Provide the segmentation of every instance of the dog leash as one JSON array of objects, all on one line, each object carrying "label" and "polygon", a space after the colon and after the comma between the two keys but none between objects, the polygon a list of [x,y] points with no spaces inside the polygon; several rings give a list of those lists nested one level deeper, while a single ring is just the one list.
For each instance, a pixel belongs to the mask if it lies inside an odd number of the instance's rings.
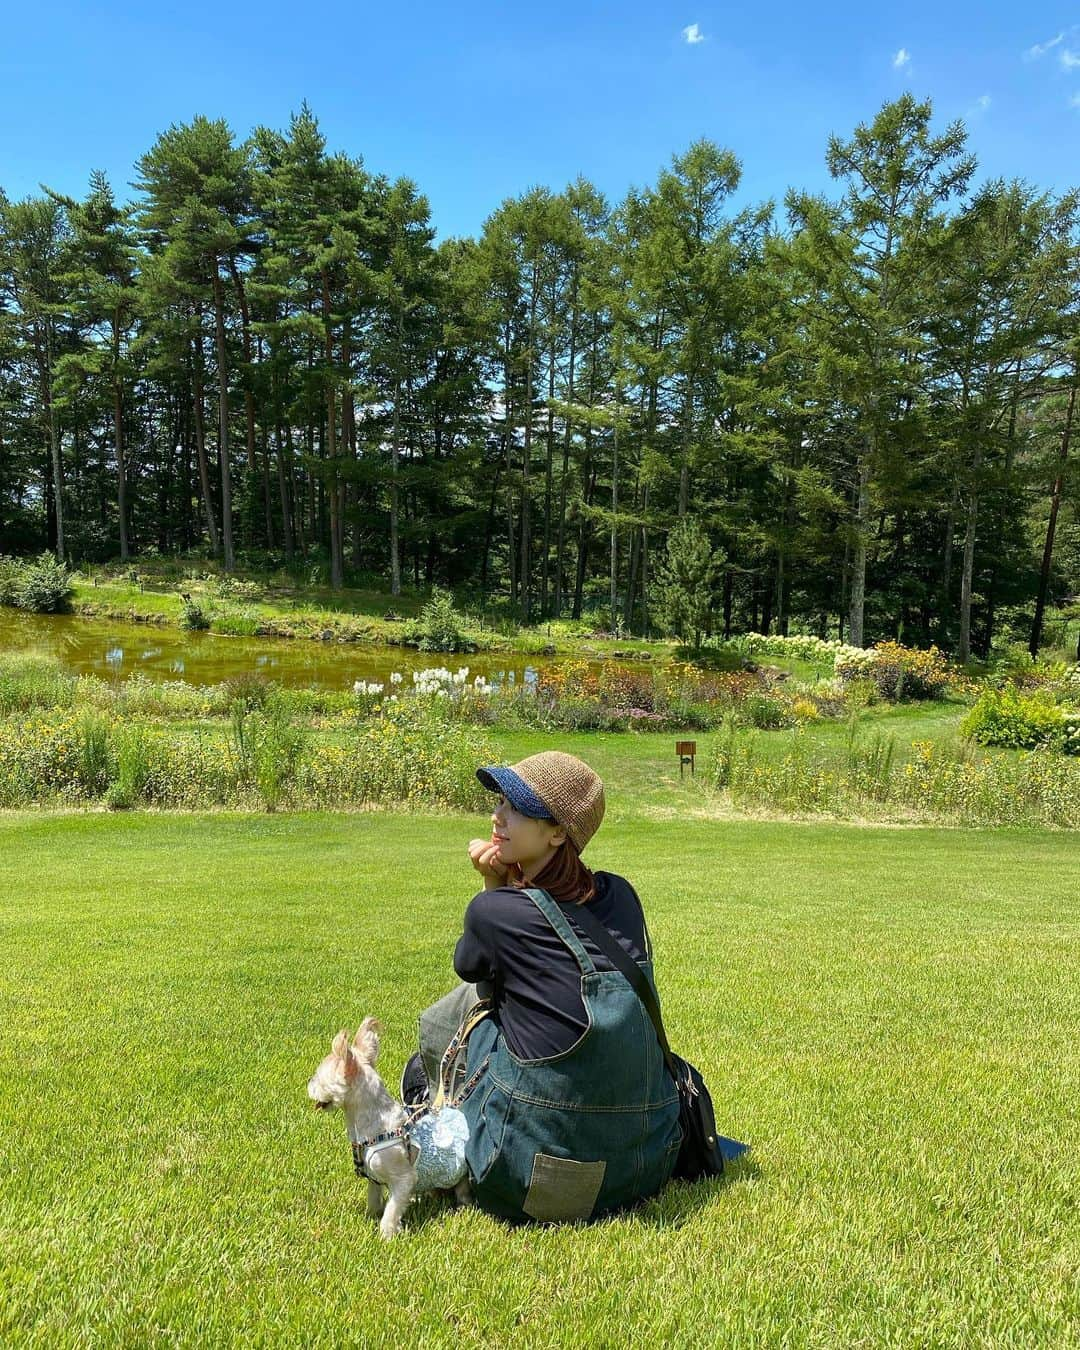
[{"label": "dog leash", "polygon": [[411,1148],[410,1131],[417,1121],[429,1113],[438,1111],[446,1104],[449,1092],[449,1066],[467,1041],[472,1031],[491,1011],[491,1001],[485,999],[477,1002],[469,1012],[452,1038],[440,1062],[439,1086],[433,1103],[422,1103],[409,1112],[400,1126],[358,1141],[351,1141],[351,1147],[355,1176],[371,1179],[364,1165],[365,1155],[369,1150],[401,1141]]},{"label": "dog leash", "polygon": [[470,1010],[449,1043],[440,1063],[439,1085],[431,1108],[437,1111],[444,1105],[450,1093],[450,1066],[462,1047],[467,1041],[473,1029],[491,1012],[492,1004],[490,999],[480,999]]}]

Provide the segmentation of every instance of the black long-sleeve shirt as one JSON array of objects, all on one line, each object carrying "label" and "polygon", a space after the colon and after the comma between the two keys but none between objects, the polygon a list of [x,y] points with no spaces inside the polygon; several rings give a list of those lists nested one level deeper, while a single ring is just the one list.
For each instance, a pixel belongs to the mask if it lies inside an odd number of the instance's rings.
[{"label": "black long-sleeve shirt", "polygon": [[[490,980],[494,987],[494,1014],[510,1050],[521,1059],[542,1059],[568,1050],[585,1031],[588,1021],[582,998],[580,970],[573,956],[528,896],[512,886],[478,892],[466,909],[463,934],[455,947],[454,968],[461,979],[471,983]],[[596,894],[590,902],[591,912],[606,926],[635,960],[644,960],[647,942],[640,902],[631,884],[616,873],[594,872]],[[594,947],[587,935],[577,933],[599,970],[611,970],[611,962]],[[560,905],[573,926],[574,903]]]}]

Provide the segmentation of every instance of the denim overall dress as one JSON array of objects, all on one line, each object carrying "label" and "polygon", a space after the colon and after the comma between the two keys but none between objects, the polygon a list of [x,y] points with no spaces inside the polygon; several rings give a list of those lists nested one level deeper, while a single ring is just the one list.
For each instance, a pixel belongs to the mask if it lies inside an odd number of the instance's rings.
[{"label": "denim overall dress", "polygon": [[[666,1069],[654,1027],[633,988],[618,970],[599,971],[563,912],[546,891],[529,888],[528,895],[575,958],[581,972],[581,991],[589,1025],[575,1044],[560,1054],[536,1060],[520,1060],[508,1049],[497,1025],[489,1018],[478,1023],[469,1036],[464,1089],[457,1100],[471,1127],[466,1156],[476,1201],[485,1210],[508,1219],[548,1221],[583,1220],[655,1194],[671,1176],[681,1141],[677,1092]],[[653,979],[650,959],[640,964],[651,984]]]}]

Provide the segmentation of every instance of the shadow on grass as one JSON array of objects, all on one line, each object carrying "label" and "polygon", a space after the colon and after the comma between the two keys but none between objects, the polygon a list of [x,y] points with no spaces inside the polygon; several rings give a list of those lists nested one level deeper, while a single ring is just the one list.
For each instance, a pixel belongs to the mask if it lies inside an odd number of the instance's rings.
[{"label": "shadow on grass", "polygon": [[680,1226],[711,1205],[735,1184],[758,1179],[762,1171],[751,1153],[727,1165],[722,1176],[699,1181],[671,1180],[659,1194],[632,1211],[636,1220],[644,1226],[660,1229]]},{"label": "shadow on grass", "polygon": [[[759,1179],[761,1171],[753,1157],[748,1155],[727,1166],[723,1175],[714,1179],[695,1181],[671,1180],[659,1193],[623,1210],[606,1213],[587,1221],[542,1224],[528,1219],[514,1221],[491,1215],[508,1233],[523,1233],[539,1227],[588,1229],[628,1221],[647,1228],[664,1229],[679,1227],[713,1204],[734,1184]],[[451,1191],[436,1191],[418,1196],[410,1205],[405,1223],[407,1230],[418,1232],[430,1223],[450,1217],[457,1211],[468,1213],[472,1206],[458,1206]]]}]

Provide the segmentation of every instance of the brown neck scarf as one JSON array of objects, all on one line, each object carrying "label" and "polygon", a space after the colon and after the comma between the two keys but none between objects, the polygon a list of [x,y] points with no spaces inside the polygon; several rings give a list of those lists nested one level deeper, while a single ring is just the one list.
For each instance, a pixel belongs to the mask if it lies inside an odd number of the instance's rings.
[{"label": "brown neck scarf", "polygon": [[561,846],[557,848],[553,856],[535,877],[527,881],[517,863],[511,866],[507,880],[509,884],[522,888],[533,887],[545,890],[558,902],[584,904],[593,898],[596,890],[594,877],[589,868],[584,865],[576,848],[570,839],[566,838]]}]

